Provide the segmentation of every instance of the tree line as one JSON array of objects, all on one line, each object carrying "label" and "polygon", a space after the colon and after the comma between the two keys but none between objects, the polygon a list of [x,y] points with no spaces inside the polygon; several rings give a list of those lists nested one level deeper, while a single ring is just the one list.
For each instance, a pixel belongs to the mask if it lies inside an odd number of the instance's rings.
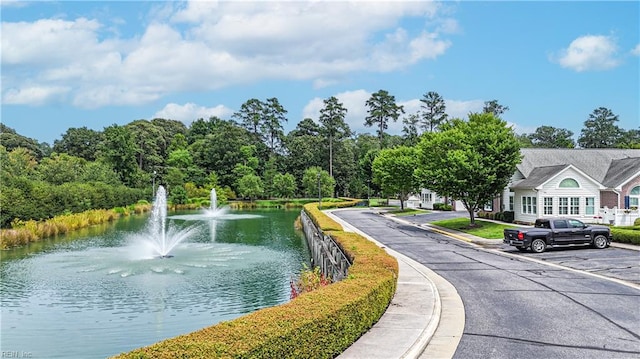
[{"label": "tree line", "polygon": [[[136,120],[124,125],[112,125],[98,131],[85,127],[68,129],[52,146],[27,138],[0,124],[0,154],[2,160],[0,204],[12,203],[19,198],[36,201],[44,200],[34,194],[43,192],[42,186],[85,185],[76,198],[87,207],[100,208],[106,204],[95,198],[87,199],[82,196],[87,186],[110,186],[130,189],[141,198],[150,199],[154,186],[161,184],[167,187],[174,203],[184,203],[214,187],[227,198],[317,197],[319,188],[322,196],[346,196],[363,198],[370,194],[385,194],[390,190],[379,177],[374,176],[373,165],[381,150],[403,147],[412,148],[418,146],[423,139],[472,121],[472,113],[467,121],[449,118],[443,98],[437,92],[427,92],[422,96],[420,112],[408,114],[387,91],[379,90],[366,101],[367,115],[363,120],[365,125],[375,129],[375,134],[352,132],[345,120],[348,109],[335,97],[326,98],[318,119],[304,118],[287,134],[284,130],[288,112],[276,98],[247,100],[230,119],[212,118],[195,120],[188,126],[181,122],[169,119]],[[534,133],[516,136],[520,147],[582,147],[586,148],[627,147],[640,148],[640,133],[639,129],[625,130],[616,127],[618,117],[607,108],[597,108],[587,119],[576,144],[569,130],[548,126],[539,127]],[[67,202],[55,198],[46,200],[59,204],[46,213],[33,214],[3,211],[1,224],[5,227],[12,218],[44,218],[57,215],[56,211],[73,211],[78,209]],[[494,100],[486,102],[481,113],[498,118],[509,108]],[[388,125],[399,120],[404,124],[401,136],[387,134]],[[7,163],[14,163],[28,167],[30,171],[17,171]]]}]

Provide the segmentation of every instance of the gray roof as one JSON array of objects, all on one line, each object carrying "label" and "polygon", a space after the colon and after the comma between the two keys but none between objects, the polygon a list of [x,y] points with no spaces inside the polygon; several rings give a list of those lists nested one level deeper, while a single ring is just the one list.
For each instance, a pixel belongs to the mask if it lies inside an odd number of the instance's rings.
[{"label": "gray roof", "polygon": [[628,158],[616,160],[612,161],[607,174],[602,182],[606,187],[610,188],[614,188],[622,184],[629,179],[634,175],[640,171],[640,157],[636,157],[632,158]]},{"label": "gray roof", "polygon": [[561,171],[568,167],[570,165],[558,165],[554,166],[537,167],[532,170],[526,178],[515,183],[511,187],[512,189],[517,188],[522,189],[526,189],[535,188],[541,185],[556,175]]},{"label": "gray roof", "polygon": [[[571,164],[595,180],[610,188],[617,186],[640,170],[640,164],[637,160],[617,161],[632,158],[640,158],[640,149],[550,149],[524,148],[520,150],[523,157],[521,163],[517,166],[518,170],[528,179],[536,168],[553,166],[567,165]],[[516,184],[520,187],[521,181]],[[632,166],[630,169],[624,166]],[[621,178],[627,174],[627,178]]]}]

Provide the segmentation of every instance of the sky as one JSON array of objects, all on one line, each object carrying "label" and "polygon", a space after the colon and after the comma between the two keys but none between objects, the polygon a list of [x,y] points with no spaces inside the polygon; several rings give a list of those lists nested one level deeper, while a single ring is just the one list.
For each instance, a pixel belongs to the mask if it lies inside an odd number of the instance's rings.
[{"label": "sky", "polygon": [[[52,145],[70,128],[86,127],[100,131],[113,124],[124,125],[138,119],[164,118],[182,121],[188,126],[196,119],[214,116],[227,120],[249,99],[277,98],[288,112],[284,130],[289,133],[304,117],[317,120],[324,99],[334,96],[348,109],[346,120],[353,132],[375,134],[375,128],[363,126],[367,115],[366,99],[379,90],[387,90],[408,115],[420,110],[420,97],[433,90],[445,99],[448,116],[464,118],[471,112],[481,111],[484,101],[495,100],[510,109],[502,116],[517,133],[531,133],[543,125],[569,129],[576,139],[593,110],[601,106],[611,109],[619,118],[617,125],[626,130],[640,128],[640,2],[550,1],[443,1],[171,1],[1,1],[1,122],[20,134]],[[391,123],[388,133],[401,134],[402,122]]]}]

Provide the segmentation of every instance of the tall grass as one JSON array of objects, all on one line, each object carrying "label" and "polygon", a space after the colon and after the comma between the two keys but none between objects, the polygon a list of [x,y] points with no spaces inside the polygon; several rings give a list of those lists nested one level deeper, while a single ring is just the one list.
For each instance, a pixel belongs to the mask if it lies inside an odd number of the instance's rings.
[{"label": "tall grass", "polygon": [[44,221],[27,220],[29,221],[14,220],[11,224],[12,229],[0,229],[0,249],[7,249],[13,247],[26,245],[39,240],[73,231],[95,225],[113,221],[117,219],[122,215],[128,215],[131,213],[142,213],[151,209],[151,206],[147,203],[139,203],[130,207],[120,207],[108,210],[102,209],[96,209],[74,214],[59,215]]}]

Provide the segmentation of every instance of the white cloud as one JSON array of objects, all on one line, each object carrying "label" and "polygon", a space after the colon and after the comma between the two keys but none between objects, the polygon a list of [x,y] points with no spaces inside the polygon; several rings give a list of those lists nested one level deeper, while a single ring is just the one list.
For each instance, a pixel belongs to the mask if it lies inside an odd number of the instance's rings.
[{"label": "white cloud", "polygon": [[559,54],[551,59],[558,62],[562,67],[569,68],[578,72],[593,70],[605,70],[613,68],[619,65],[620,61],[616,58],[617,48],[615,41],[612,37],[599,35],[588,35],[579,37],[571,42],[568,48],[561,50]]},{"label": "white cloud", "polygon": [[162,109],[156,112],[153,116],[153,118],[161,118],[177,120],[188,124],[195,120],[200,118],[207,119],[213,116],[221,118],[225,118],[229,116],[233,113],[233,110],[222,105],[208,108],[206,107],[197,105],[193,103],[186,103],[183,105],[173,103],[169,103]]},{"label": "white cloud", "polygon": [[3,7],[11,7],[18,8],[27,6],[29,3],[29,2],[22,0],[4,0],[0,1],[0,6]]},{"label": "white cloud", "polygon": [[[118,28],[106,27],[97,20],[80,17],[74,20],[42,19],[32,22],[2,22],[3,99],[14,97],[16,91],[28,91],[24,84],[39,88],[70,88],[68,96],[57,98],[81,107],[97,107],[111,105],[137,105],[156,100],[170,93],[205,91],[269,79],[310,81],[317,88],[330,86],[353,72],[376,72],[396,70],[443,55],[452,44],[441,36],[455,27],[455,20],[440,21],[437,17],[441,4],[429,1],[353,2],[332,2],[330,7],[322,1],[250,2],[231,2],[190,1],[161,4],[152,8],[148,25],[130,38],[114,38]],[[424,26],[417,29],[402,28],[402,19],[424,19]]]},{"label": "white cloud", "polygon": [[[367,109],[365,104],[372,94],[367,91],[362,89],[344,92],[334,95],[343,106],[347,109],[347,113],[345,117],[345,121],[349,126],[352,131],[361,132],[368,132],[368,128],[364,126],[364,120],[367,115]],[[319,118],[320,112],[324,105],[324,99],[316,97],[308,102],[303,111],[303,118],[311,118],[317,123]]]},{"label": "white cloud", "polygon": [[631,51],[632,54],[636,56],[640,56],[640,44],[637,44]]},{"label": "white cloud", "polygon": [[17,89],[13,88],[8,90],[4,93],[2,102],[6,104],[23,105],[40,105],[54,101],[64,97],[71,89],[67,87],[55,86],[46,87],[38,86],[30,86]]},{"label": "white cloud", "polygon": [[445,99],[446,112],[450,118],[459,118],[463,119],[467,118],[470,112],[481,112],[484,106],[484,100],[457,100]]}]

